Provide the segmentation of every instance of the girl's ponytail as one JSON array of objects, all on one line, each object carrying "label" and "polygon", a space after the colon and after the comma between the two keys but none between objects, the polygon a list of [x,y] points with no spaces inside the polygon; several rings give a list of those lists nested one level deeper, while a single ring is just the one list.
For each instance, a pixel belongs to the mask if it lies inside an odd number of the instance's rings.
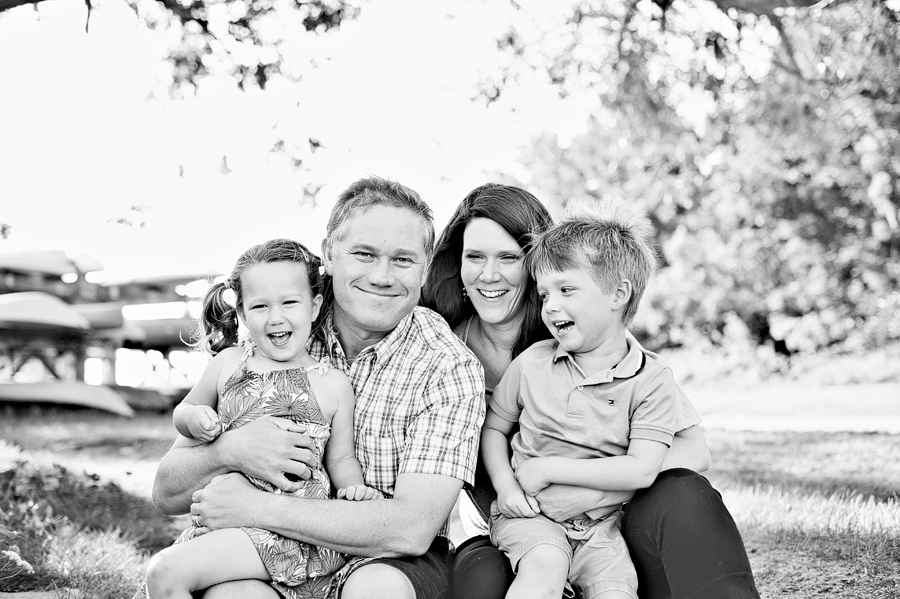
[{"label": "girl's ponytail", "polygon": [[226,283],[219,282],[212,285],[207,292],[203,300],[200,318],[200,329],[199,336],[193,346],[214,355],[229,347],[237,345],[238,341],[238,317],[236,308],[226,301],[225,293],[229,288]]}]

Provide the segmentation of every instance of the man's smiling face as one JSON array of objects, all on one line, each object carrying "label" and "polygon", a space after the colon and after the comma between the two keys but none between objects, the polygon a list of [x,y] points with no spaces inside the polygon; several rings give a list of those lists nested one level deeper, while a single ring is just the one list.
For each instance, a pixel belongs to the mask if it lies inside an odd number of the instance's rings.
[{"label": "man's smiling face", "polygon": [[375,205],[358,211],[347,220],[342,236],[323,252],[326,271],[331,275],[334,294],[334,325],[339,330],[352,328],[357,336],[385,336],[418,304],[427,269],[426,236],[426,223],[419,215],[407,209],[381,205]]}]

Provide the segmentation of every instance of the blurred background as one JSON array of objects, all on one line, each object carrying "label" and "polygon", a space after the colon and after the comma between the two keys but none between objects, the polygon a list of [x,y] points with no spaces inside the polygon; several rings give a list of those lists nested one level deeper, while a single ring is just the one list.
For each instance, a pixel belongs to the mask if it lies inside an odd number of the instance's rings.
[{"label": "blurred background", "polygon": [[112,388],[133,408],[143,402],[170,404],[197,378],[206,360],[184,347],[206,282],[224,273],[248,246],[276,236],[294,237],[318,252],[332,200],[352,180],[371,173],[396,179],[418,190],[434,209],[439,229],[468,190],[488,180],[520,185],[534,192],[556,215],[567,198],[625,196],[651,214],[662,262],[635,321],[635,333],[648,347],[664,352],[683,382],[751,385],[776,380],[824,384],[900,382],[900,0],[752,0],[458,1],[273,0],[0,0],[0,86],[0,383],[80,382]]},{"label": "blurred background", "polygon": [[900,592],[900,76],[900,0],[104,0],[0,0],[0,591],[43,591],[41,599],[128,598],[142,581],[150,554],[170,544],[187,520],[160,516],[149,501],[157,465],[175,438],[169,410],[198,377],[207,359],[186,346],[207,283],[224,274],[248,246],[278,236],[296,238],[318,252],[333,199],[352,181],[372,173],[416,188],[433,208],[439,229],[469,190],[490,180],[529,188],[557,216],[567,198],[622,196],[650,213],[662,266],[645,294],[633,330],[642,343],[664,355],[701,414],[714,465],[705,475],[720,490],[743,535],[762,596],[787,599],[823,595],[848,599],[897,597]]}]

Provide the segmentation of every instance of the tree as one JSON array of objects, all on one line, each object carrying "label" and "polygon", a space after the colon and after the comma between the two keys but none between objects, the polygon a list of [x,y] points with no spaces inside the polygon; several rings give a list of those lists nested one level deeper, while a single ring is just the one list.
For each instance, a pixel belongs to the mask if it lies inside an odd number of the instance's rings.
[{"label": "tree", "polygon": [[[316,54],[309,51],[316,37],[338,29],[345,20],[355,18],[359,12],[358,6],[342,0],[124,0],[150,28],[160,30],[177,40],[169,55],[174,88],[193,87],[204,75],[230,73],[238,86],[264,88],[272,78],[281,77],[297,80],[307,66],[315,66]],[[44,0],[0,0],[0,14],[18,6],[38,4]],[[92,7],[91,0],[85,0],[88,21]]]},{"label": "tree", "polygon": [[558,198],[585,195],[630,197],[648,210],[656,225],[664,263],[657,284],[644,302],[644,325],[659,345],[678,345],[692,334],[721,340],[730,314],[737,315],[757,343],[766,343],[784,353],[835,346],[869,347],[900,339],[900,131],[900,5],[869,0],[821,3],[810,9],[811,2],[720,1],[695,4],[642,1],[578,3],[556,23],[530,21],[526,15],[499,41],[507,61],[481,89],[491,102],[531,70],[545,74],[564,97],[594,93],[598,101],[586,134],[572,140],[544,136],[523,160],[535,186]]}]

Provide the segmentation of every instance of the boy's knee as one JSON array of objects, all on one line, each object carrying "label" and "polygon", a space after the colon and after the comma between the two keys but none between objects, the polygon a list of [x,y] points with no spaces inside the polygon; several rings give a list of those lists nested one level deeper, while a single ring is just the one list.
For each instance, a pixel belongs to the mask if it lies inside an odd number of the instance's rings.
[{"label": "boy's knee", "polygon": [[570,565],[570,556],[561,548],[553,544],[546,543],[537,545],[528,550],[519,560],[516,568],[519,573],[524,569],[529,569],[533,568],[535,571],[546,572],[551,571],[555,573],[561,572],[567,575]]},{"label": "boy's knee", "polygon": [[374,563],[360,568],[351,574],[343,585],[340,596],[341,599],[416,599],[415,590],[411,582],[403,572],[389,565],[381,563]]}]

